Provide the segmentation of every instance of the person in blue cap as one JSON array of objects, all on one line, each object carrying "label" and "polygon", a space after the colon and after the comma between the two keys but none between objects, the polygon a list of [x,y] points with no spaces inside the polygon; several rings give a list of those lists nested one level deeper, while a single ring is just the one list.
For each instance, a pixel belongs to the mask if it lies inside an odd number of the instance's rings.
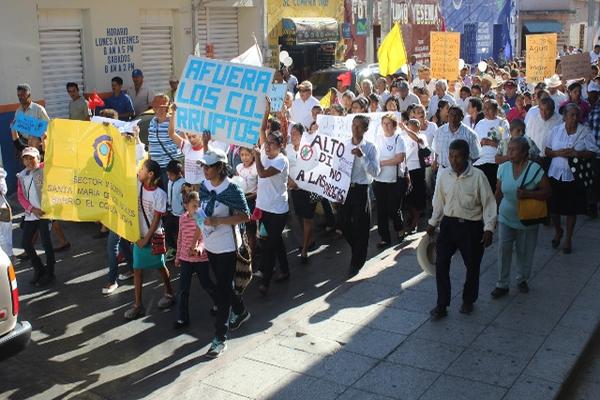
[{"label": "person in blue cap", "polygon": [[144,85],[144,76],[142,70],[138,69],[134,69],[132,72],[132,76],[133,86],[128,88],[127,92],[132,99],[136,117],[151,108],[151,103],[155,96],[154,91],[150,88]]}]

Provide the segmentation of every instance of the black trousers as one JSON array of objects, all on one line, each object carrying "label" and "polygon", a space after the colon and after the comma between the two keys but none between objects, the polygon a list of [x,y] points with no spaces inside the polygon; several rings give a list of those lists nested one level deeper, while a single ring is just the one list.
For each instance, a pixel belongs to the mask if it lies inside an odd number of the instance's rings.
[{"label": "black trousers", "polygon": [[225,340],[227,335],[230,311],[233,311],[237,316],[245,312],[245,307],[242,300],[242,297],[236,294],[233,289],[233,282],[236,265],[236,253],[232,252],[216,254],[207,251],[210,265],[216,280],[216,290],[215,295],[217,308],[217,313],[215,322],[216,336],[219,340]]},{"label": "black trousers", "polygon": [[180,275],[180,283],[178,297],[178,308],[179,320],[189,322],[189,308],[188,306],[190,290],[193,274],[197,274],[201,286],[209,295],[215,304],[217,303],[216,290],[216,286],[210,276],[210,266],[209,262],[192,262],[181,260]]},{"label": "black trousers", "polygon": [[401,210],[406,190],[406,182],[402,179],[401,181],[391,183],[374,181],[372,186],[375,195],[377,216],[378,232],[382,241],[389,243],[392,242],[389,227],[389,222],[392,221],[395,232],[401,231],[403,227],[403,222]]},{"label": "black trousers", "polygon": [[284,241],[283,242],[282,234],[286,224],[288,213],[282,214],[277,214],[263,211],[261,220],[267,232],[267,237],[264,242],[261,255],[261,269],[263,274],[262,283],[268,287],[273,275],[276,259],[279,259],[281,272],[285,274],[289,273],[289,267],[287,258],[287,254]]},{"label": "black trousers", "polygon": [[165,232],[165,238],[168,249],[169,248],[177,249],[177,242],[179,227],[179,217],[175,216],[170,212],[167,212],[162,219],[163,225]]},{"label": "black trousers", "polygon": [[477,168],[484,172],[489,183],[491,187],[493,193],[495,193],[496,189],[497,177],[498,166],[497,164],[489,163],[479,165],[475,167]]},{"label": "black trousers", "polygon": [[368,197],[368,185],[356,185],[350,187],[348,194],[345,201],[338,210],[338,222],[345,238],[350,245],[352,254],[350,267],[352,271],[356,271],[360,270],[366,261],[367,255],[370,225],[370,213]]},{"label": "black trousers", "polygon": [[[44,219],[39,220],[23,221],[22,228],[22,246],[31,261],[33,268],[43,273],[47,273],[54,276],[55,256],[51,239],[50,232],[51,223],[50,220]],[[39,229],[42,244],[45,252],[46,260],[46,266],[45,268],[34,247],[33,240],[35,234]]]},{"label": "black trousers", "polygon": [[438,296],[437,301],[438,306],[446,307],[450,305],[451,293],[450,270],[452,256],[459,250],[464,261],[466,269],[466,277],[463,289],[463,303],[473,303],[478,299],[480,266],[484,251],[484,247],[481,242],[483,234],[483,221],[470,221],[449,217],[444,217],[441,223],[436,245],[436,279]]}]

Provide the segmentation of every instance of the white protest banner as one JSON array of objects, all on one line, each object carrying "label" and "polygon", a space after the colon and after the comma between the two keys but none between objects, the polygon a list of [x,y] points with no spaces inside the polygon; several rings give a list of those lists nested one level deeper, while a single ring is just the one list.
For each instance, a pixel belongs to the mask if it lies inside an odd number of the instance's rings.
[{"label": "white protest banner", "polygon": [[251,147],[258,142],[261,123],[266,106],[266,96],[270,88],[274,72],[274,69],[245,65],[193,56],[189,56],[181,77],[175,101],[177,106],[176,115],[176,130],[200,134],[205,130],[210,130],[213,139],[242,146]]},{"label": "white protest banner", "polygon": [[315,193],[334,202],[344,203],[349,189],[354,155],[351,154],[352,148],[350,136],[343,139],[325,134],[314,134],[304,133],[300,145],[296,171],[291,177],[301,189]]},{"label": "white protest banner", "polygon": [[271,101],[271,112],[276,113],[282,110],[284,103],[285,96],[287,91],[287,84],[271,84],[270,89],[268,95]]},{"label": "white protest banner", "polygon": [[91,118],[91,122],[103,124],[101,123],[107,123],[114,126],[116,128],[122,133],[132,133],[135,126],[137,126],[140,121],[139,119],[130,122],[98,116],[94,116]]},{"label": "white protest banner", "polygon": [[[365,134],[365,138],[373,143],[376,137],[383,134],[383,129],[381,125],[382,117],[391,113],[389,112],[374,112],[376,113],[352,114],[341,117],[321,114],[317,116],[317,122],[318,128],[317,133],[324,134],[337,138],[350,138],[352,134],[352,121],[355,116],[362,115],[369,117],[370,121],[368,130]],[[399,112],[394,112],[398,120],[399,122],[401,116]]]}]

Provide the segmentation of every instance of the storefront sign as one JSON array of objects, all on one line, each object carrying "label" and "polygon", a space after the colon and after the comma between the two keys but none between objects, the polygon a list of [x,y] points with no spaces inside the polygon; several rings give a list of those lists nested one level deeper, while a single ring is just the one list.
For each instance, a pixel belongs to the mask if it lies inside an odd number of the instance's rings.
[{"label": "storefront sign", "polygon": [[352,37],[352,25],[349,23],[343,23],[342,28],[342,35],[343,39],[351,39]]},{"label": "storefront sign", "polygon": [[460,56],[460,33],[456,32],[430,32],[431,64],[431,78],[452,80],[456,80],[459,76],[458,63]]},{"label": "storefront sign", "polygon": [[108,27],[106,30],[106,36],[96,37],[94,41],[95,47],[102,50],[105,62],[104,69],[105,74],[112,73],[131,72],[136,68],[133,59],[133,55],[140,42],[138,35],[130,35],[129,28],[125,27]]},{"label": "storefront sign", "polygon": [[29,135],[37,137],[42,137],[46,131],[48,126],[48,121],[39,119],[32,116],[27,115],[23,113],[18,113],[14,122],[12,126],[12,130],[16,131],[22,134]]},{"label": "storefront sign", "polygon": [[366,36],[368,31],[367,19],[358,19],[356,22],[356,35],[359,36]]},{"label": "storefront sign", "polygon": [[136,163],[135,141],[125,138],[114,126],[82,121],[55,119],[50,122],[48,132],[48,144],[46,149],[45,158],[42,206],[46,218],[73,221],[99,221],[109,229],[130,241],[136,242],[140,238],[138,217]]},{"label": "storefront sign", "polygon": [[573,79],[577,79],[586,78],[590,76],[591,72],[590,55],[586,52],[580,54],[568,55],[561,57],[560,64],[561,72],[563,81]]},{"label": "storefront sign", "polygon": [[309,134],[305,133],[302,138],[297,163],[297,173],[291,177],[300,188],[317,194],[334,202],[344,203],[350,184],[351,174],[354,157],[351,152],[355,146],[351,145],[350,137],[343,139],[336,138],[325,133]]},{"label": "storefront sign", "polygon": [[547,78],[551,77],[555,72],[555,67],[557,51],[557,33],[545,34],[526,35],[526,71],[528,83],[535,83],[540,82]]},{"label": "storefront sign", "polygon": [[189,56],[181,77],[175,101],[177,106],[176,117],[176,128],[182,131],[200,134],[205,130],[209,130],[215,140],[250,147],[257,143],[259,138],[259,131],[266,106],[266,96],[270,88],[274,72],[272,69],[245,65],[193,56]]}]

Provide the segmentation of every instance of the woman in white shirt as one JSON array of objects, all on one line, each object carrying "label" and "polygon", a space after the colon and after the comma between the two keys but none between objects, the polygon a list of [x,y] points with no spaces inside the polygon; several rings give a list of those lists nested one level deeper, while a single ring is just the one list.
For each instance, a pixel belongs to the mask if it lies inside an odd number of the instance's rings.
[{"label": "woman in white shirt", "polygon": [[[438,128],[436,124],[426,120],[426,111],[424,105],[415,105],[412,110],[410,114],[410,118],[414,118],[418,120],[420,124],[420,133],[422,133],[426,136],[427,142],[430,146],[432,144],[436,132]],[[435,182],[435,175],[432,170],[431,166],[426,166],[425,171],[426,193],[429,198],[432,198],[434,190]]]},{"label": "woman in white shirt", "polygon": [[389,229],[389,223],[391,219],[398,238],[401,242],[403,238],[403,223],[401,209],[406,191],[405,170],[405,150],[404,141],[397,132],[398,122],[395,115],[390,113],[383,116],[382,121],[383,135],[378,135],[374,141],[380,156],[380,173],[374,178],[373,189],[376,199],[378,230],[381,240],[377,245],[378,249],[388,247],[392,241]]},{"label": "woman in white shirt", "polygon": [[566,235],[563,247],[564,254],[570,254],[572,250],[572,238],[577,214],[586,214],[586,194],[585,187],[579,184],[569,165],[569,158],[587,159],[593,157],[599,150],[596,145],[594,136],[588,128],[578,122],[580,110],[576,104],[572,103],[566,105],[563,111],[563,116],[564,123],[553,128],[548,137],[545,152],[546,156],[552,158],[548,173],[552,190],[552,195],[549,203],[553,224],[555,228],[555,235],[552,241],[552,248],[558,248],[564,233],[561,224],[561,216],[566,215]]},{"label": "woman in white shirt", "polygon": [[505,119],[498,118],[499,106],[496,100],[485,100],[483,107],[484,118],[475,125],[475,131],[479,138],[481,145],[480,157],[472,164],[484,172],[492,189],[494,191],[496,187],[498,166],[496,163],[496,157],[498,146],[502,139],[509,135],[509,126]]},{"label": "woman in white shirt", "polygon": [[420,130],[420,125],[419,121],[415,119],[411,119],[406,124],[403,129],[402,137],[405,143],[406,157],[406,166],[409,173],[410,181],[412,188],[406,197],[406,204],[410,214],[410,218],[405,232],[410,233],[414,231],[418,226],[419,216],[426,206],[425,166],[421,165],[419,154],[419,149],[428,148],[427,137]]},{"label": "woman in white shirt", "polygon": [[463,120],[463,124],[467,125],[470,128],[474,130],[478,122],[483,118],[482,113],[483,107],[483,103],[481,99],[477,97],[470,97],[467,99],[466,114]]},{"label": "woman in white shirt", "polygon": [[262,295],[267,295],[274,268],[276,259],[280,260],[281,273],[276,279],[276,283],[288,280],[290,275],[285,246],[282,236],[286,223],[289,209],[288,200],[288,191],[289,161],[281,151],[284,145],[283,137],[279,131],[274,131],[267,134],[265,133],[266,115],[260,133],[260,147],[255,146],[255,156],[258,175],[258,183],[256,205],[262,212],[261,220],[267,232],[267,236],[262,255],[262,268],[263,278],[259,290]]}]

